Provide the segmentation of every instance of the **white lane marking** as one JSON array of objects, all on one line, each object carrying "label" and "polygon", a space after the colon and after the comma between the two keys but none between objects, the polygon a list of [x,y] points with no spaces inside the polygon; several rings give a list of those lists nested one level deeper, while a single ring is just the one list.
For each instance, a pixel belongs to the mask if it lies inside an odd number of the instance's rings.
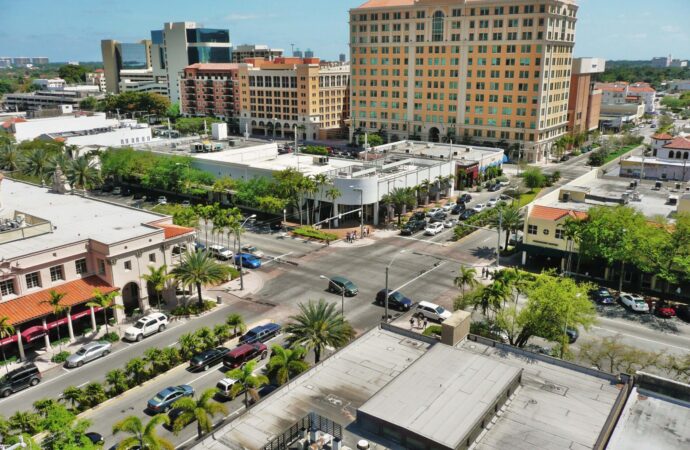
[{"label": "white lane marking", "polygon": [[422,273],[416,277],[408,281],[402,285],[392,291],[391,294],[398,291],[402,289],[413,282],[425,276],[440,267],[444,265],[446,261],[441,261],[438,263],[432,268]]},{"label": "white lane marking", "polygon": [[77,388],[80,388],[90,383],[90,381],[86,381],[88,382],[85,382],[77,386]]},{"label": "white lane marking", "polygon": [[402,239],[412,240],[425,243],[430,244],[441,246],[445,244],[429,240],[412,237],[404,236],[397,236]]},{"label": "white lane marking", "polygon": [[272,258],[261,265],[266,265],[272,262],[280,262],[281,258],[283,258],[292,254],[293,253],[292,251],[278,256],[273,257],[269,257]]},{"label": "white lane marking", "polygon": [[629,334],[616,331],[601,327],[596,326],[592,326],[592,328],[602,330],[611,333],[615,335],[619,335],[631,338],[661,345],[685,351],[685,352],[689,351],[687,347],[682,347],[667,343],[655,340]]},{"label": "white lane marking", "polygon": [[222,363],[219,363],[215,365],[208,368],[210,369],[204,373],[186,384],[192,384],[201,379],[207,376],[215,373],[217,376],[217,370],[216,372],[215,368]]}]

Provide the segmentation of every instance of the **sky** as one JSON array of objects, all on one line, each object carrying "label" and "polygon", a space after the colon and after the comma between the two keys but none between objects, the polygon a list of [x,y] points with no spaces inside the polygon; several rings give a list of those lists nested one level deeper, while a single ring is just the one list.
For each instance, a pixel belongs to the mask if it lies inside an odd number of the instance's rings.
[{"label": "sky", "polygon": [[[310,48],[322,59],[336,59],[340,53],[348,53],[348,9],[361,5],[363,0],[81,0],[0,0],[0,56],[48,56],[51,61],[101,61],[100,39],[112,39],[127,42],[150,38],[150,30],[162,28],[164,21],[194,21],[208,27],[229,29],[233,44],[256,43],[284,49],[288,55],[292,45],[303,50]],[[575,56],[594,56],[609,59],[644,60],[671,54],[682,59],[690,59],[690,0],[579,0]]]}]

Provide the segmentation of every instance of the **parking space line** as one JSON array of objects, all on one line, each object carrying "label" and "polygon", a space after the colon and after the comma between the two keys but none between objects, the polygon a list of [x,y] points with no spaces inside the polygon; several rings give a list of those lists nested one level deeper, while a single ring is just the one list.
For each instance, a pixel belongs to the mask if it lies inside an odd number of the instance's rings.
[{"label": "parking space line", "polygon": [[216,368],[223,363],[220,363],[212,367],[207,371],[201,375],[187,383],[191,385],[192,384],[197,381],[207,376],[215,373],[217,374]]}]

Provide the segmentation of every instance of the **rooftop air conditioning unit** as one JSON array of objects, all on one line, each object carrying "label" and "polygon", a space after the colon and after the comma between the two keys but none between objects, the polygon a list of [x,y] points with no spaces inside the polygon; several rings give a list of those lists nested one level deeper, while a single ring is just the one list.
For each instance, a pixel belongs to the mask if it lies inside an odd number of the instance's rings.
[{"label": "rooftop air conditioning unit", "polygon": [[432,143],[428,143],[427,142],[426,147],[430,149],[431,147],[432,149],[433,145]]},{"label": "rooftop air conditioning unit", "polygon": [[313,164],[316,165],[327,165],[329,162],[329,158],[326,156],[317,156],[313,157]]}]

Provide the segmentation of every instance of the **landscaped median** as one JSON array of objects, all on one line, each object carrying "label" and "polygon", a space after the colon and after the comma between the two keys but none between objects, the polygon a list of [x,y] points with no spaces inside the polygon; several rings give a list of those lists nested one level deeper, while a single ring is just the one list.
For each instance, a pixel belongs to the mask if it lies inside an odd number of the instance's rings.
[{"label": "landscaped median", "polygon": [[337,235],[332,233],[328,233],[317,229],[312,226],[302,226],[292,230],[292,234],[299,236],[319,240],[327,242],[333,241],[338,239]]}]

